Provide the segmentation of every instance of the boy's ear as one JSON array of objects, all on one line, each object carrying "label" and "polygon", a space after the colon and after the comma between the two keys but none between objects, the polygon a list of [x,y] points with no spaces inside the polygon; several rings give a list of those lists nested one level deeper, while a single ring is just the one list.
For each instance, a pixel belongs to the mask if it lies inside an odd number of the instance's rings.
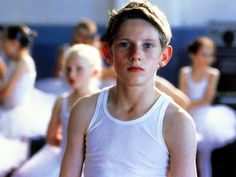
[{"label": "boy's ear", "polygon": [[172,54],[173,50],[172,46],[168,45],[169,46],[166,46],[164,50],[163,50],[161,55],[161,59],[159,63],[159,67],[164,67],[166,65],[168,65],[166,64],[170,61]]},{"label": "boy's ear", "polygon": [[105,60],[108,64],[112,65],[110,64],[113,64],[112,58],[111,57],[110,48],[108,44],[109,43],[103,43],[102,46],[102,50],[104,58],[105,56]]}]

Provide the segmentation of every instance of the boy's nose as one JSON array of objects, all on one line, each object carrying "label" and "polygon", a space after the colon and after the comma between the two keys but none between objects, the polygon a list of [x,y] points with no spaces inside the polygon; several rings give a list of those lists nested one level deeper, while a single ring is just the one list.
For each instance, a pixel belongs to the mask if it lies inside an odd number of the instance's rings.
[{"label": "boy's nose", "polygon": [[137,45],[133,45],[130,52],[130,60],[133,60],[131,61],[136,60],[141,60],[142,56],[142,54],[141,47]]}]

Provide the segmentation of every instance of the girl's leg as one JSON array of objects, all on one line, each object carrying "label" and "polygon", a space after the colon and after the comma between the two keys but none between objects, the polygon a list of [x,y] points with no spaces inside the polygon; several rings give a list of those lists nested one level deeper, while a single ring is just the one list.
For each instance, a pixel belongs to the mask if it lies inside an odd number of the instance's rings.
[{"label": "girl's leg", "polygon": [[204,148],[199,149],[198,154],[198,160],[199,172],[200,172],[199,176],[202,177],[212,177],[212,169],[211,158],[211,154],[212,150],[209,148],[206,147]]}]

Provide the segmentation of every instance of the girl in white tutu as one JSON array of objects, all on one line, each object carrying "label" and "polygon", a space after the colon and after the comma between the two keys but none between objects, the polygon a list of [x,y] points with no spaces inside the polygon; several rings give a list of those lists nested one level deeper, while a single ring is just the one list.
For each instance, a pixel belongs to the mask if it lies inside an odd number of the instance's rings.
[{"label": "girl in white tutu", "polygon": [[0,132],[5,136],[9,138],[29,138],[37,136],[41,136],[45,135],[47,127],[50,117],[52,108],[55,100],[54,96],[47,94],[35,89],[34,86],[36,77],[36,73],[35,64],[30,54],[30,48],[33,38],[36,34],[31,29],[26,26],[14,26],[8,27],[6,31],[6,35],[4,43],[4,51],[6,55],[10,60],[9,64],[7,67],[7,72],[4,78],[3,83],[0,89]]},{"label": "girl in white tutu", "polygon": [[[72,87],[72,91],[67,94],[64,94],[58,98],[55,104],[50,122],[48,129],[47,136],[47,144],[35,155],[28,161],[19,169],[15,172],[14,177],[58,177],[59,173],[61,160],[65,147],[66,143],[66,139],[67,125],[70,111],[74,102],[78,99],[86,95],[94,93],[96,91],[98,91],[97,82],[98,77],[101,70],[101,58],[98,50],[91,46],[83,44],[77,44],[70,48],[69,49],[66,55],[65,71],[68,84]],[[61,139],[61,134],[62,136],[62,142]]]},{"label": "girl in white tutu", "polygon": [[4,76],[4,83],[0,89],[1,109],[11,109],[23,103],[27,98],[28,94],[32,90],[34,83],[36,75],[35,66],[32,58],[29,53],[29,48],[34,32],[33,34],[28,27],[24,26],[13,26],[7,28],[5,37],[4,46],[4,51],[8,58],[11,60],[8,69],[6,76]]},{"label": "girl in white tutu", "polygon": [[211,105],[212,99],[213,101],[215,95],[219,77],[220,73],[217,69],[210,66],[214,59],[215,50],[215,46],[213,41],[206,37],[200,37],[190,44],[188,48],[189,55],[192,61],[192,66],[183,67],[180,72],[180,89],[186,93],[190,97],[191,101],[189,108],[189,112],[192,116],[194,118],[197,130],[203,137],[203,139],[198,145],[199,157],[198,155],[199,163],[200,177],[211,177],[212,174],[211,169],[211,153],[214,148],[221,147],[233,141],[236,135],[236,126],[235,111],[227,106],[221,105]]},{"label": "girl in white tutu", "polygon": [[[7,116],[11,114],[13,109],[20,107],[29,99],[29,94],[33,88],[34,83],[36,74],[35,69],[34,63],[29,53],[29,48],[33,34],[29,28],[25,26],[12,26],[7,28],[4,41],[4,51],[7,57],[11,59],[10,63],[7,69],[7,73],[4,76],[3,82],[0,88],[0,142],[1,146],[0,151],[0,176],[4,176],[7,172],[13,168],[17,167],[22,161],[26,159],[27,155],[27,143],[21,140],[17,139],[9,139],[10,134],[4,134],[7,132],[3,131],[12,125],[12,119],[8,119]],[[25,127],[21,127],[22,130]],[[18,116],[17,114],[14,116]]]},{"label": "girl in white tutu", "polygon": [[44,94],[34,89],[34,85],[36,76],[35,64],[30,54],[30,46],[35,34],[29,27],[21,25],[23,26],[11,26],[6,29],[4,44],[4,51],[6,55],[10,60],[9,64],[7,67],[7,71],[3,78],[3,82],[0,88],[0,142],[1,146],[0,151],[0,176],[5,174],[13,168],[15,168],[27,158],[28,145],[28,141],[27,139],[33,136],[41,135],[45,134],[47,125],[49,120],[51,109],[55,98]]}]

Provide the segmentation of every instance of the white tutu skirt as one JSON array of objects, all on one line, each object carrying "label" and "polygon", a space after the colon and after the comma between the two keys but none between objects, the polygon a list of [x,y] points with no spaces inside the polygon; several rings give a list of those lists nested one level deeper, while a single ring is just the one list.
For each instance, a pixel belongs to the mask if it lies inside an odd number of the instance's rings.
[{"label": "white tutu skirt", "polygon": [[211,148],[218,148],[230,143],[235,140],[236,136],[236,114],[234,110],[227,106],[221,105],[217,105],[213,106],[205,106],[195,109],[193,109],[189,111],[193,118],[195,122],[197,131],[203,137],[199,144],[198,145],[199,148],[206,148],[203,146],[207,146]]},{"label": "white tutu skirt", "polygon": [[13,138],[31,138],[39,136],[44,136],[46,133],[48,125],[49,122],[56,97],[55,95],[45,93],[36,89],[34,89],[30,96],[30,99],[25,103],[14,108],[9,110],[5,110],[1,109],[0,112],[0,132],[6,136],[6,137]]},{"label": "white tutu skirt", "polygon": [[27,142],[25,142],[18,140],[5,138],[4,136],[0,134],[0,145],[1,143],[0,152],[0,177],[2,177],[6,175],[6,173],[10,172],[11,170],[16,168],[20,165],[27,159],[28,155],[28,149],[29,147]]},{"label": "white tutu skirt", "polygon": [[45,145],[42,149],[29,160],[20,167],[13,175],[13,177],[58,177],[59,175],[61,162],[62,156],[61,148],[59,147],[54,146],[50,145]]}]

